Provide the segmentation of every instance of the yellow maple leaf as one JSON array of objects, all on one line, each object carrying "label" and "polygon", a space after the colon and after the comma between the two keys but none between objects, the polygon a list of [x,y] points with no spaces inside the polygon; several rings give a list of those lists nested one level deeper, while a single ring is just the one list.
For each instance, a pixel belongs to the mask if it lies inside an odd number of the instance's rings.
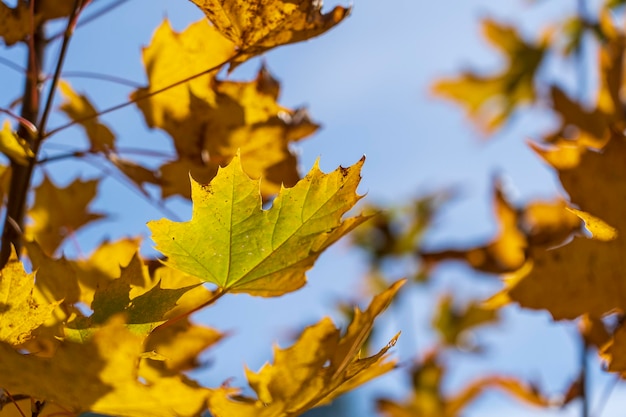
[{"label": "yellow maple leaf", "polygon": [[296,416],[314,407],[328,403],[341,394],[378,376],[394,368],[394,361],[386,361],[386,353],[390,347],[394,345],[398,335],[391,342],[372,357],[359,358],[359,350],[372,329],[374,319],[388,306],[394,296],[405,281],[397,282],[385,291],[375,297],[365,311],[355,310],[355,315],[344,336],[340,332],[329,319],[325,319],[305,329],[297,340],[291,347],[284,349],[274,348],[274,364],[265,364],[258,374],[246,369],[247,380],[259,398],[232,397],[237,393],[235,389],[224,387],[214,390],[209,398],[209,411],[216,417],[238,416],[243,417],[265,417]]},{"label": "yellow maple leaf", "polygon": [[623,254],[626,249],[626,226],[619,201],[626,196],[624,189],[626,174],[621,168],[626,157],[626,143],[623,137],[616,136],[600,151],[582,151],[580,161],[576,166],[558,170],[560,179],[572,202],[582,209],[577,212],[586,223],[589,231],[594,231],[593,236],[574,236],[573,240],[564,246],[551,250],[533,252],[532,269],[520,271],[517,275],[511,277],[505,292],[509,299],[529,308],[548,309],[555,319],[574,318],[586,313],[597,318],[614,309],[626,310],[626,289],[621,286],[621,272],[625,266]]},{"label": "yellow maple leaf", "polygon": [[[277,104],[280,84],[262,67],[255,80],[246,82],[222,81],[215,79],[215,71],[148,98],[142,99],[137,103],[150,127],[163,129],[172,137],[178,159],[166,162],[161,168],[162,194],[164,198],[177,194],[189,198],[191,191],[186,177],[189,172],[200,181],[207,182],[215,175],[218,166],[228,164],[239,149],[243,158],[245,171],[254,178],[262,177],[262,193],[266,198],[278,192],[281,185],[291,186],[299,179],[296,158],[288,146],[314,133],[319,126],[311,122],[303,109],[290,110]],[[234,53],[234,46],[204,20],[190,26],[181,33],[174,32],[166,21],[157,31],[150,44],[144,51],[144,62],[148,73],[149,87],[135,91],[133,97],[138,98],[220,64]]]},{"label": "yellow maple leaf", "polygon": [[543,248],[560,243],[574,231],[580,229],[581,222],[579,217],[566,209],[565,203],[560,200],[553,202],[543,202],[539,201],[530,203],[523,210],[518,210],[510,205],[497,185],[494,192],[494,206],[495,216],[500,228],[498,235],[488,244],[461,250],[456,249],[433,252],[424,251],[419,254],[426,263],[431,263],[455,259],[464,261],[477,270],[490,273],[506,273],[519,270],[525,263],[528,258],[529,247],[539,247]]},{"label": "yellow maple leaf", "polygon": [[252,180],[243,172],[237,155],[227,167],[221,168],[210,184],[202,185],[192,179],[192,192],[193,212],[191,221],[179,223],[164,219],[148,222],[156,248],[167,257],[167,265],[217,285],[220,291],[241,292],[263,296],[277,296],[297,289],[305,284],[305,273],[324,250],[369,217],[359,216],[342,220],[342,216],[355,205],[361,197],[356,194],[363,159],[352,167],[339,169],[329,174],[322,173],[316,164],[305,178],[291,188],[283,188],[268,211],[262,209],[258,181]]},{"label": "yellow maple leaf", "polygon": [[34,287],[34,274],[26,274],[22,264],[13,251],[8,262],[0,272],[0,341],[15,345],[22,344],[31,337],[31,332],[52,318],[52,312],[59,303],[58,299],[48,303],[42,303],[33,297]]},{"label": "yellow maple leaf", "polygon": [[158,127],[164,129],[173,136],[186,137],[191,143],[201,136],[198,126],[185,127],[188,118],[192,101],[196,99],[211,102],[215,96],[210,84],[220,66],[235,54],[235,46],[206,21],[200,21],[193,24],[180,33],[174,32],[166,19],[157,29],[148,47],[143,49],[143,61],[147,72],[149,85],[134,92],[131,97],[137,99],[215,67],[214,71],[180,85],[138,101],[137,105],[142,112],[149,127]]},{"label": "yellow maple leaf", "polygon": [[0,1],[0,36],[6,45],[10,46],[18,42],[25,40],[32,31],[32,22],[36,27],[48,20],[69,16],[77,3],[73,0],[39,0],[37,4],[37,13],[31,17],[28,2],[18,1],[14,8]]},{"label": "yellow maple leaf", "polygon": [[73,413],[92,412],[125,417],[146,417],[196,416],[204,409],[208,391],[178,375],[159,378],[147,385],[138,380],[138,365],[143,353],[143,339],[129,332],[121,319],[116,317],[94,333],[92,337],[83,343],[68,341],[62,342],[52,357],[46,358],[19,353],[6,343],[0,341],[0,386],[12,393],[18,393],[56,404]]},{"label": "yellow maple leaf", "polygon": [[96,115],[98,112],[87,97],[76,93],[68,82],[59,81],[59,89],[65,100],[60,106],[60,110],[62,111],[73,121],[87,119],[80,122],[80,124],[85,130],[90,143],[90,150],[96,152],[107,152],[115,148],[115,137],[112,131],[108,127],[92,116]]},{"label": "yellow maple leaf", "polygon": [[[153,367],[162,372],[164,368],[171,372],[178,372],[190,370],[199,366],[198,355],[206,349],[220,341],[225,335],[212,328],[191,323],[188,319],[184,319],[167,326],[156,328],[148,337],[146,341],[146,350],[156,352],[165,359],[162,361],[144,361]],[[146,376],[148,373],[144,370],[141,375]]]},{"label": "yellow maple leaf", "polygon": [[18,136],[12,131],[10,122],[6,120],[3,125],[2,130],[0,130],[0,151],[10,158],[13,161],[21,165],[28,165],[29,161],[34,158],[34,154],[26,141]]},{"label": "yellow maple leaf", "polygon": [[325,14],[321,13],[323,2],[318,0],[300,0],[296,1],[282,0],[265,1],[261,0],[192,0],[206,15],[209,20],[214,24],[218,31],[237,45],[239,52],[236,58],[236,63],[241,63],[254,56],[281,45],[303,41],[319,35],[327,31],[342,21],[349,13],[351,9],[338,6],[334,7],[331,11]]},{"label": "yellow maple leaf", "polygon": [[490,76],[486,76],[473,72],[464,72],[459,78],[439,80],[433,87],[433,91],[437,94],[454,100],[466,107],[470,117],[474,119],[480,127],[484,128],[488,131],[492,131],[501,126],[519,105],[532,102],[535,98],[534,76],[542,61],[548,44],[548,39],[544,37],[538,44],[532,44],[523,40],[514,28],[502,25],[492,20],[484,20],[483,25],[483,32],[488,41],[503,53],[507,62],[506,68],[497,74]]},{"label": "yellow maple leaf", "polygon": [[84,181],[77,179],[64,188],[59,188],[46,176],[41,183],[35,190],[35,201],[28,214],[33,222],[26,229],[26,235],[27,239],[36,241],[46,253],[50,255],[56,250],[66,237],[75,232],[80,228],[96,220],[103,218],[102,214],[91,212],[87,207],[96,195],[97,180]]}]

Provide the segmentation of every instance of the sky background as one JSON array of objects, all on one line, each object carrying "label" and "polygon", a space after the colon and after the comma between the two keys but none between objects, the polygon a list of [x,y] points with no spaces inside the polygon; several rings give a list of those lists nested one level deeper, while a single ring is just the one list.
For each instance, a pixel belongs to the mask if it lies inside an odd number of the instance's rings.
[{"label": "sky background", "polygon": [[[534,1],[486,1],[355,0],[352,15],[334,30],[312,41],[276,49],[262,58],[282,86],[281,104],[288,107],[307,106],[313,119],[324,126],[317,135],[297,145],[303,174],[309,170],[317,157],[324,172],[355,163],[364,153],[367,157],[360,190],[371,203],[392,204],[445,188],[457,187],[463,192],[440,211],[425,240],[428,248],[469,245],[488,240],[496,232],[490,204],[492,180],[496,174],[505,179],[509,195],[516,204],[535,198],[548,198],[561,192],[554,176],[525,144],[556,123],[544,109],[521,114],[495,137],[487,138],[468,121],[460,107],[430,96],[429,85],[439,77],[453,76],[463,69],[498,70],[502,62],[480,35],[479,22],[484,16],[516,24],[529,36],[535,36],[545,24],[573,12],[576,4],[570,0]],[[365,258],[344,240],[323,255],[308,275],[309,284],[300,291],[273,300],[239,295],[222,298],[218,304],[196,316],[200,321],[233,334],[205,357],[213,364],[194,376],[212,386],[232,377],[231,385],[244,387],[243,365],[256,370],[272,357],[272,344],[289,345],[293,332],[328,315],[340,320],[336,302],[363,298],[362,278],[366,272]],[[562,392],[576,376],[579,349],[573,324],[552,325],[546,312],[520,312],[516,307],[506,307],[500,325],[476,332],[476,337],[489,348],[486,355],[451,354],[446,390],[454,391],[489,371],[517,375],[535,382],[550,393]],[[90,71],[119,76],[145,84],[140,47],[149,43],[154,30],[166,17],[178,32],[204,15],[188,0],[131,0],[109,14],[78,29],[72,41],[65,71]],[[435,336],[428,326],[438,294],[451,290],[465,298],[486,297],[501,288],[497,278],[477,275],[461,264],[438,267],[429,287],[412,287],[393,309],[382,318],[385,324],[374,345],[383,346],[400,328],[404,332],[395,350],[401,362],[406,363],[433,344]],[[117,181],[109,178],[101,185],[101,196],[93,206],[95,210],[114,213],[110,219],[88,227],[77,235],[82,251],[88,253],[100,239],[140,235],[146,238],[144,249],[149,254],[151,244],[145,223],[164,215]],[[168,137],[158,131],[147,131],[140,113],[132,106],[101,118],[117,133],[119,146],[171,149]],[[580,416],[577,402],[563,410],[537,411],[497,393],[488,393],[466,410],[465,416]],[[67,77],[77,91],[87,94],[100,110],[125,101],[132,88],[100,81]],[[370,415],[371,398],[380,395],[400,396],[406,389],[406,377],[399,371],[351,395],[357,415]],[[607,402],[601,398],[613,379],[602,374],[598,362],[592,376],[592,411],[606,403],[601,417],[621,416],[624,404],[617,399],[626,391],[615,389]],[[88,179],[102,174],[87,163],[50,164],[46,169],[61,185],[78,175]],[[20,94],[21,74],[0,65],[0,89],[4,106]],[[79,129],[67,129],[43,152],[57,152],[61,146],[87,147]],[[543,69],[543,76],[573,87],[576,76],[553,64]],[[255,59],[235,71],[230,78],[249,80],[259,68],[262,59]],[[190,205],[176,198],[167,204],[184,220],[190,217]],[[25,57],[17,47],[2,52],[2,56],[22,65]],[[66,121],[57,115],[51,119],[50,128]],[[114,2],[97,0],[93,10]],[[69,244],[65,249],[70,256],[77,249]],[[326,8],[342,3],[326,2]]]}]

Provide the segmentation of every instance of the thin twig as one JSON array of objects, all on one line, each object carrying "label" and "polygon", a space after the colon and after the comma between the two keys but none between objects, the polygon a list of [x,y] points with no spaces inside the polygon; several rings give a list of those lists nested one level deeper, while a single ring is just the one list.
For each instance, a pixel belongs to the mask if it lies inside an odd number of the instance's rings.
[{"label": "thin twig", "polygon": [[14,113],[8,109],[0,108],[0,113],[6,114],[18,122],[22,126],[29,131],[32,136],[37,135],[38,131],[37,127],[32,122],[21,116]]},{"label": "thin twig", "polygon": [[143,86],[141,84],[127,79],[111,75],[90,72],[82,71],[67,71],[62,74],[63,78],[86,78],[111,82],[127,86],[134,88],[140,88]]},{"label": "thin twig", "polygon": [[23,67],[17,64],[6,58],[0,56],[0,64],[1,64],[20,73],[20,74],[24,74],[26,72],[26,68]]},{"label": "thin twig", "polygon": [[57,64],[52,78],[42,116],[38,125],[40,133],[38,139],[35,144],[33,151],[36,154],[41,142],[43,138],[42,135],[45,130],[47,122],[52,106],[53,100],[67,52],[70,40],[74,31],[77,20],[81,10],[91,2],[91,0],[75,0],[74,6],[71,14],[68,20],[68,24],[64,33],[63,40],[57,61]]},{"label": "thin twig", "polygon": [[587,383],[588,367],[589,367],[588,354],[590,349],[589,345],[585,339],[581,337],[582,341],[582,345],[580,361],[581,370],[580,379],[580,396],[582,400],[581,409],[581,417],[590,417],[590,401],[589,388]]},{"label": "thin twig", "polygon": [[594,417],[601,417],[602,414],[607,404],[610,397],[614,391],[620,380],[620,378],[616,376],[614,379],[605,385],[595,410],[591,415]]},{"label": "thin twig", "polygon": [[47,138],[65,129],[80,123],[97,118],[102,115],[124,108],[142,100],[149,98],[178,86],[215,71],[234,60],[240,55],[240,51],[230,58],[210,68],[198,73],[156,90],[147,93],[120,104],[111,107],[101,111],[96,114],[91,115],[76,119],[49,131],[43,138]]},{"label": "thin twig", "polygon": [[[77,23],[76,27],[80,27],[102,16],[118,7],[122,5],[129,0],[118,0],[118,1],[107,6],[97,11],[92,13],[91,15],[87,16]],[[48,42],[53,41],[63,36],[65,34],[62,32],[58,32],[48,38]]]},{"label": "thin twig", "polygon": [[96,162],[94,158],[88,158],[88,156],[94,154],[87,154],[83,160],[87,163],[100,170],[107,176],[115,178],[120,183],[136,194],[140,196],[154,207],[163,213],[162,214],[175,221],[182,221],[177,214],[165,206],[161,201],[151,198],[144,190],[139,188],[136,184],[131,181],[118,170],[112,170],[102,164]]}]

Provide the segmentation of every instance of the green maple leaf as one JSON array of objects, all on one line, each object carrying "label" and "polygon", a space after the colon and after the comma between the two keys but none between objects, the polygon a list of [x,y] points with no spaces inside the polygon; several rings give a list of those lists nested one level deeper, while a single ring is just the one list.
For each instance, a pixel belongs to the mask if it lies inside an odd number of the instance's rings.
[{"label": "green maple leaf", "polygon": [[221,168],[210,184],[202,185],[192,179],[193,212],[191,221],[179,223],[164,219],[148,223],[157,249],[167,256],[167,265],[216,285],[223,291],[240,292],[261,296],[277,296],[300,288],[306,283],[305,272],[311,267],[322,251],[369,217],[361,215],[342,220],[342,216],[361,198],[356,192],[364,159],[349,168],[341,167],[328,174],[322,173],[316,163],[307,176],[291,188],[283,188],[269,210],[263,210],[258,180],[251,180],[242,170],[239,155],[228,166]]},{"label": "green maple leaf", "polygon": [[72,340],[86,340],[104,323],[120,313],[125,315],[126,325],[133,333],[140,335],[147,335],[155,328],[166,321],[165,316],[177,306],[177,302],[184,294],[197,287],[200,283],[176,288],[164,288],[162,280],[150,276],[137,253],[131,260],[128,266],[121,268],[121,277],[103,283],[96,289],[91,307],[94,311],[90,318],[80,317],[69,323],[66,329],[66,337]]}]

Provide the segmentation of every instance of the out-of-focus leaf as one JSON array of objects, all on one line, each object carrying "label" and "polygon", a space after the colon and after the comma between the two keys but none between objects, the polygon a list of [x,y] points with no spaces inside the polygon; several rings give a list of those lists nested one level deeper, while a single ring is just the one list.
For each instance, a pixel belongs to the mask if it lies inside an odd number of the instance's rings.
[{"label": "out-of-focus leaf", "polygon": [[25,140],[12,131],[10,122],[6,120],[3,125],[2,130],[0,130],[0,151],[10,158],[13,161],[21,165],[28,165],[29,161],[34,158],[34,154]]},{"label": "out-of-focus leaf", "polygon": [[97,180],[84,181],[77,179],[64,188],[58,188],[46,175],[42,182],[35,190],[35,201],[28,214],[33,223],[26,228],[26,237],[30,240],[35,240],[48,255],[52,254],[64,240],[68,236],[74,233],[82,227],[96,220],[103,218],[102,214],[92,212],[88,207],[91,202],[96,196]]},{"label": "out-of-focus leaf", "polygon": [[536,97],[534,82],[535,74],[542,62],[548,45],[548,39],[544,38],[538,43],[529,43],[523,40],[517,31],[513,27],[503,25],[491,20],[484,20],[483,25],[483,31],[487,40],[503,54],[507,62],[505,69],[495,75],[487,76],[474,72],[464,72],[459,78],[439,80],[432,89],[437,94],[455,100],[467,108],[469,116],[477,122],[479,126],[488,131],[492,131],[504,124],[513,112],[521,105],[533,102]]},{"label": "out-of-focus leaf", "polygon": [[90,143],[90,150],[94,152],[108,152],[114,150],[115,146],[115,136],[109,128],[98,120],[95,116],[98,112],[86,96],[77,94],[68,82],[62,81],[59,84],[59,89],[65,100],[60,106],[60,110],[66,114],[72,121],[77,121],[87,118],[89,119],[81,121],[78,123],[84,128]]}]

